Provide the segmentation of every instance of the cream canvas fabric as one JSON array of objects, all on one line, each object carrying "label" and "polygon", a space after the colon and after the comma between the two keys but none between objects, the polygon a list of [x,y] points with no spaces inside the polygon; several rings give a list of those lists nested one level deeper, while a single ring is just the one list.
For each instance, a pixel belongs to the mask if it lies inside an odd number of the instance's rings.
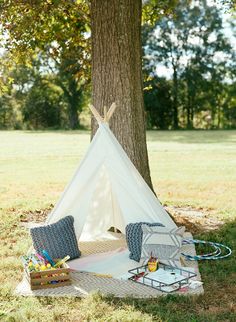
[{"label": "cream canvas fabric", "polygon": [[108,124],[101,122],[86,154],[74,176],[62,195],[60,199],[47,219],[47,223],[53,223],[62,218],[68,215],[72,215],[76,221],[74,223],[77,236],[81,240],[92,240],[101,239],[110,227],[115,227],[125,234],[125,226],[130,223],[143,221],[152,223],[159,222],[170,228],[175,228],[176,225],[165,210],[130,160],[121,146],[109,128]]}]

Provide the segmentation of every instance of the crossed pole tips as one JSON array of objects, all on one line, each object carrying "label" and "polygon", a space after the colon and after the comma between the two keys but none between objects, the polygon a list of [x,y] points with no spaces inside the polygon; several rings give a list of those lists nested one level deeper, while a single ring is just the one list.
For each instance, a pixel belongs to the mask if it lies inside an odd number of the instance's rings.
[{"label": "crossed pole tips", "polygon": [[89,107],[93,115],[99,124],[100,123],[105,123],[103,122],[109,123],[109,121],[111,118],[116,108],[116,104],[117,103],[113,102],[110,107],[108,111],[106,106],[104,106],[104,116],[102,117],[97,110],[91,103],[89,106]]}]

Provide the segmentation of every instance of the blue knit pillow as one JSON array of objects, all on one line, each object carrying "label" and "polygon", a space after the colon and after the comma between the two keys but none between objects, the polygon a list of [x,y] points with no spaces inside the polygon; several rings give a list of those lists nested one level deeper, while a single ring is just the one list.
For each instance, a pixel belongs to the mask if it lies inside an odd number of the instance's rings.
[{"label": "blue knit pillow", "polygon": [[53,258],[63,258],[68,255],[72,259],[80,257],[81,253],[79,249],[75,233],[74,226],[74,218],[71,216],[66,216],[55,223],[40,227],[31,228],[30,231],[33,242],[34,249],[39,253],[42,254],[42,250],[45,249],[49,254]]},{"label": "blue knit pillow", "polygon": [[142,243],[143,232],[142,229],[142,225],[145,224],[152,227],[153,226],[160,226],[164,227],[164,225],[160,223],[151,223],[143,222],[139,222],[137,223],[131,223],[126,226],[126,240],[128,248],[130,252],[129,258],[138,262],[139,262],[141,257]]}]

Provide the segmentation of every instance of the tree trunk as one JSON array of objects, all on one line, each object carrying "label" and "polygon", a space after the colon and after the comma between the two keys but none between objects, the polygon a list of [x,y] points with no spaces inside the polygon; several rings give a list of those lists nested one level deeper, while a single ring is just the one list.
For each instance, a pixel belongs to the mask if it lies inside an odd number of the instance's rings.
[{"label": "tree trunk", "polygon": [[194,128],[194,107],[195,103],[194,96],[191,101],[192,103],[191,102],[191,107],[190,111],[191,111],[190,115],[191,121],[191,127]]},{"label": "tree trunk", "polygon": [[77,106],[77,101],[74,101],[73,97],[72,96],[69,100],[68,98],[68,104],[69,120],[70,129],[74,129],[72,130],[78,129],[79,125],[78,115]]},{"label": "tree trunk", "polygon": [[217,120],[218,121],[217,124],[218,122],[217,127],[219,130],[221,127],[221,105],[220,105],[221,103],[219,99],[215,100],[217,101],[217,106],[216,104],[217,108]]},{"label": "tree trunk", "polygon": [[175,66],[173,66],[174,71],[173,76],[174,95],[173,100],[173,127],[174,129],[178,129],[179,128],[179,124],[178,107],[178,82],[177,71]]},{"label": "tree trunk", "polygon": [[67,100],[68,106],[68,117],[70,129],[78,129],[79,125],[79,119],[78,110],[79,102],[79,98],[81,94],[80,90],[77,89],[77,84],[73,77],[72,79],[71,77],[67,79],[68,85],[67,83],[67,87],[62,83],[64,82],[59,82],[59,85],[62,89]]},{"label": "tree trunk", "polygon": [[189,93],[188,92],[187,101],[187,129],[193,128],[192,127],[190,114],[192,113],[190,113],[191,107],[191,98]]},{"label": "tree trunk", "polygon": [[[141,22],[142,0],[91,0],[91,7],[92,47],[92,98],[93,104],[102,115],[104,106],[109,107],[115,100],[117,108],[110,122],[110,127],[120,143],[140,173],[152,189],[148,160],[146,141],[146,130],[143,97],[141,53]],[[94,119],[92,119],[92,136],[94,135],[97,125]]]}]

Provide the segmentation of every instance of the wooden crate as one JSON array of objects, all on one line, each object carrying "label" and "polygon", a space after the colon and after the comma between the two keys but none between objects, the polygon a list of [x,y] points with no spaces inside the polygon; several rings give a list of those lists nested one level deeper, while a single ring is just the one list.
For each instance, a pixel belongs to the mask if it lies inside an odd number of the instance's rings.
[{"label": "wooden crate", "polygon": [[25,268],[25,272],[31,288],[31,290],[34,290],[48,288],[53,288],[71,285],[70,270],[67,264],[63,264],[63,268],[56,268],[55,270],[51,270],[53,269],[36,272],[30,272],[26,269]]}]

